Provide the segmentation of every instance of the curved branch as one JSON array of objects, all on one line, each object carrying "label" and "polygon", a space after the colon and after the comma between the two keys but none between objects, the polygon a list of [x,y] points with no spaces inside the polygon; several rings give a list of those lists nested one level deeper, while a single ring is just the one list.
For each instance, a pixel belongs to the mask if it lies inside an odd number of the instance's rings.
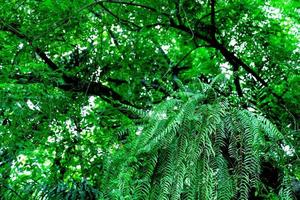
[{"label": "curved branch", "polygon": [[258,81],[264,86],[268,86],[267,82],[260,77],[256,72],[245,63],[232,52],[231,52],[225,47],[219,43],[216,43],[215,46],[215,48],[219,50],[224,57],[230,64],[234,66],[235,65],[240,66],[247,72],[253,76]]},{"label": "curved branch", "polygon": [[232,66],[236,65],[240,66],[247,72],[253,76],[258,81],[264,86],[268,86],[267,82],[260,77],[256,72],[245,63],[232,52],[231,52],[224,46],[216,40],[210,38],[204,35],[202,35],[196,32],[191,32],[191,30],[187,27],[183,25],[177,25],[173,23],[171,23],[170,26],[171,27],[189,34],[193,35],[199,39],[203,40],[204,41],[216,49],[219,50],[224,57]]},{"label": "curved branch", "polygon": [[179,66],[191,53],[199,48],[206,47],[212,47],[209,45],[204,45],[200,46],[196,46],[196,47],[192,49],[180,59],[176,65],[173,66]]},{"label": "curved branch", "polygon": [[[131,29],[133,28],[129,26],[129,24],[136,28],[136,30],[140,30],[141,28],[141,27],[134,23],[128,20],[123,19],[118,16],[106,7],[101,3],[102,4],[99,4],[106,12],[116,19],[117,19],[117,21],[121,23],[126,25],[126,26]],[[92,10],[91,11],[97,18],[101,19],[101,15],[98,13]]]}]

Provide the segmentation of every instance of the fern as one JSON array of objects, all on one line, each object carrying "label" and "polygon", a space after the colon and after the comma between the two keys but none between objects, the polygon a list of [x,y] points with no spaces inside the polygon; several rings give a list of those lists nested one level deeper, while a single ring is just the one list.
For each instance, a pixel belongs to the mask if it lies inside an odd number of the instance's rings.
[{"label": "fern", "polygon": [[288,176],[289,175],[287,175],[283,177],[283,179],[280,189],[279,194],[280,200],[294,200],[295,198],[293,194],[291,186],[291,182]]},{"label": "fern", "polygon": [[[255,187],[259,181],[261,148],[264,143],[265,136],[275,141],[282,139],[280,132],[265,118],[254,114],[246,110],[240,110],[232,107],[225,101],[216,97],[213,88],[216,83],[209,85],[201,83],[198,88],[194,87],[196,92],[188,91],[182,91],[169,100],[158,105],[144,118],[148,122],[131,153],[139,160],[134,163],[128,162],[123,169],[131,173],[121,172],[129,175],[128,181],[132,183],[130,192],[125,193],[132,199],[189,199],[210,200],[214,199],[229,200],[235,197],[242,200],[247,200],[250,189]],[[282,194],[287,193],[283,189]]]}]

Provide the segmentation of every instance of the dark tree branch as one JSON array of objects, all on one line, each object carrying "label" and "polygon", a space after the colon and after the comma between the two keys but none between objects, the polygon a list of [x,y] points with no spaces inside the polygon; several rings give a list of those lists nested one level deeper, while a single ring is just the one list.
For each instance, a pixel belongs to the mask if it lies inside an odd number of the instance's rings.
[{"label": "dark tree branch", "polygon": [[37,47],[37,48],[34,49],[35,51],[44,62],[54,71],[58,70],[59,68],[46,54],[46,53],[41,50],[41,49]]},{"label": "dark tree branch", "polygon": [[[136,30],[136,31],[141,29],[141,27],[134,23],[128,20],[126,20],[121,18],[117,15],[113,13],[113,12],[103,5],[103,3],[100,3],[99,6],[109,14],[113,17],[120,23],[125,25],[131,30]],[[92,10],[90,10],[96,17],[100,19],[102,18],[100,14]],[[135,29],[131,28],[134,27],[135,27]]]},{"label": "dark tree branch", "polygon": [[239,97],[243,97],[243,92],[240,84],[240,80],[238,72],[238,65],[234,65],[233,68],[234,83],[236,88],[237,93]]},{"label": "dark tree branch", "polygon": [[[90,96],[98,96],[108,103],[110,104],[122,113],[129,117],[129,118],[134,119],[139,118],[130,111],[123,108],[123,105],[127,105],[132,107],[136,107],[133,104],[126,100],[120,95],[110,88],[98,82],[89,82],[83,81],[75,77],[71,77],[64,75],[63,77],[65,82],[61,84],[55,83],[52,84],[53,86],[61,89],[67,92],[83,93]],[[43,78],[32,74],[15,74],[9,77],[15,80],[17,84],[33,84],[38,83],[43,84]]]},{"label": "dark tree branch", "polygon": [[[112,105],[117,107],[117,109],[121,107],[121,103],[127,105],[134,107],[133,105],[112,89],[104,85],[99,82],[87,82],[80,79],[76,77],[71,77],[66,75],[62,73],[62,77],[65,82],[66,83],[56,86],[66,91],[79,92],[86,93],[84,94],[98,96],[100,97]],[[35,51],[46,64],[54,71],[58,70],[60,68],[38,47],[33,47]],[[21,39],[25,39],[32,47],[32,40],[23,34],[15,28],[9,25],[7,26],[1,27],[2,30],[10,32]],[[43,81],[38,78],[30,77],[24,77],[24,80],[21,79],[20,75],[17,76],[18,80],[22,80],[25,84],[26,80],[32,83],[36,81],[41,82]],[[128,111],[120,110],[121,112],[129,114]]]},{"label": "dark tree branch", "polygon": [[119,51],[120,51],[120,45],[118,41],[118,40],[114,34],[109,27],[108,29],[107,27],[107,30],[109,34],[112,39],[114,44],[115,44]]},{"label": "dark tree branch", "polygon": [[99,82],[86,82],[81,80],[81,79],[64,75],[63,74],[63,78],[65,82],[64,84],[57,86],[60,88],[66,91],[70,91],[86,93],[87,95],[91,95],[103,97],[109,97],[124,104],[128,105],[133,106],[131,103],[126,100],[123,99],[123,97],[110,88],[106,86]]},{"label": "dark tree branch", "polygon": [[180,13],[180,0],[176,0],[175,4],[176,8],[176,17],[180,25],[183,24],[182,19]]},{"label": "dark tree branch", "polygon": [[28,38],[23,34],[19,32],[17,28],[13,27],[18,25],[16,24],[6,24],[0,17],[0,30],[7,32],[9,32],[21,39],[25,39],[27,41],[30,39]]},{"label": "dark tree branch", "polygon": [[200,39],[208,43],[209,44],[211,43],[211,39],[205,35],[202,35],[197,32],[194,31],[184,25],[180,25],[176,24],[172,18],[170,18],[170,24],[167,26],[181,31],[182,31]]},{"label": "dark tree branch", "polygon": [[4,26],[0,28],[4,31],[6,31],[11,33],[21,39],[23,39],[27,41],[34,49],[34,50],[47,65],[53,70],[58,70],[59,68],[41,49],[37,47],[33,47],[32,42],[34,42],[30,38],[23,34],[16,28],[11,25],[8,24],[8,25],[3,24]]},{"label": "dark tree branch", "polygon": [[245,63],[239,58],[236,56],[225,47],[219,43],[216,43],[215,48],[219,50],[227,61],[232,65],[234,66],[235,65],[241,66],[244,70],[253,76],[258,81],[264,86],[267,86],[268,84],[252,69]]},{"label": "dark tree branch", "polygon": [[128,81],[120,79],[113,78],[109,77],[108,79],[107,77],[107,81],[114,83],[118,85],[123,84],[128,84]]},{"label": "dark tree branch", "polygon": [[212,47],[209,45],[203,45],[201,46],[196,46],[196,47],[192,49],[181,58],[177,63],[178,64],[173,65],[175,66],[179,66],[190,54],[199,48],[208,47]]},{"label": "dark tree branch", "polygon": [[267,82],[260,77],[256,72],[245,63],[232,52],[231,52],[223,45],[216,40],[214,40],[204,35],[202,35],[196,32],[194,32],[187,27],[183,25],[177,25],[171,22],[170,27],[174,28],[181,31],[185,32],[192,35],[197,38],[202,40],[206,42],[213,47],[221,52],[221,53],[224,57],[232,66],[236,65],[240,66],[247,72],[253,76],[258,81],[264,86],[268,86]]}]

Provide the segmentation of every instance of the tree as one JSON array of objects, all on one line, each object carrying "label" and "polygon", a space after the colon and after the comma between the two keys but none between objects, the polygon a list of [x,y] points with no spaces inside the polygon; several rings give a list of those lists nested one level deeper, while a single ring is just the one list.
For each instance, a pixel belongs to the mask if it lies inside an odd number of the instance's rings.
[{"label": "tree", "polygon": [[0,117],[2,124],[0,131],[1,144],[0,149],[0,195],[4,199],[159,199],[292,199],[296,193],[292,194],[293,187],[300,177],[298,122],[300,117],[299,100],[299,3],[295,1],[226,0],[122,1],[117,0],[53,1],[5,1],[1,4],[0,25],[0,38],[1,98]]}]

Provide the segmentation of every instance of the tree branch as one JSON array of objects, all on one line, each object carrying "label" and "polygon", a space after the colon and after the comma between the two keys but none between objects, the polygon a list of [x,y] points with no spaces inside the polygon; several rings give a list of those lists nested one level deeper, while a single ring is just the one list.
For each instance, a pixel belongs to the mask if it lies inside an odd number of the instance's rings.
[{"label": "tree branch", "polygon": [[99,82],[87,82],[75,77],[71,77],[69,76],[63,75],[63,80],[64,78],[65,83],[58,86],[60,88],[66,91],[70,91],[86,93],[88,95],[92,95],[102,97],[109,97],[124,104],[128,105],[133,106],[133,105],[116,92],[115,91]]},{"label": "tree branch", "polygon": [[[139,118],[130,111],[126,110],[123,105],[127,105],[132,107],[136,107],[133,104],[126,100],[120,95],[110,88],[106,86],[99,82],[88,82],[80,80],[79,78],[63,75],[64,83],[60,84],[56,82],[52,84],[53,86],[61,89],[67,92],[76,92],[83,93],[90,96],[98,96],[108,103],[110,104],[122,113],[129,117],[129,118],[134,119]],[[42,77],[36,76],[33,74],[15,74],[10,76],[10,78],[16,80],[16,84],[32,84],[39,83],[43,84],[43,80]]]},{"label": "tree branch", "polygon": [[46,54],[46,53],[41,50],[41,49],[37,47],[37,48],[34,49],[35,51],[44,62],[54,71],[58,70],[59,68]]},{"label": "tree branch", "polygon": [[243,92],[240,84],[240,80],[238,72],[238,65],[235,64],[233,67],[234,85],[235,83],[236,90],[239,97],[243,97]]},{"label": "tree branch", "polygon": [[202,35],[196,32],[192,32],[189,28],[183,25],[177,25],[171,22],[170,27],[174,28],[176,29],[187,33],[193,35],[193,36],[206,42],[213,47],[221,52],[221,53],[224,57],[232,66],[236,65],[241,66],[244,70],[250,74],[265,87],[268,86],[267,82],[264,80],[251,68],[239,58],[236,56],[235,56],[233,52],[231,52],[224,46],[216,40],[214,40],[204,35]]},{"label": "tree branch", "polygon": [[232,65],[234,66],[235,65],[241,66],[244,70],[253,76],[258,81],[264,86],[268,86],[268,84],[252,69],[245,63],[239,58],[236,56],[235,56],[233,52],[231,52],[225,47],[219,43],[216,43],[215,46],[215,48],[219,50],[227,61]]},{"label": "tree branch", "polygon": [[[114,106],[118,105],[117,108],[120,108],[120,105],[123,104],[128,105],[134,107],[134,105],[126,100],[120,95],[112,89],[104,85],[99,82],[87,82],[79,79],[79,78],[67,76],[66,74],[62,73],[62,77],[65,82],[66,83],[56,86],[66,91],[80,92],[84,93],[88,95],[93,95],[98,96]],[[58,70],[60,68],[38,47],[33,47],[35,51],[46,64],[54,71]],[[25,39],[32,47],[32,40],[22,33],[15,28],[9,25],[0,28],[3,30],[10,32],[21,39]],[[37,78],[30,77],[29,81],[32,83],[35,81],[41,81]],[[23,77],[25,82],[29,76]],[[18,80],[22,80],[19,74]],[[113,100],[117,101],[118,102],[113,102]],[[124,113],[124,110],[120,111]],[[111,98],[114,100],[109,99]]]},{"label": "tree branch", "polygon": [[21,39],[23,39],[27,41],[34,49],[34,50],[47,65],[54,71],[59,69],[59,67],[50,59],[49,58],[40,48],[36,47],[33,46],[32,43],[33,42],[32,39],[23,34],[16,28],[9,24],[7,24],[3,23],[3,27],[0,28],[4,31],[5,31],[9,32]]},{"label": "tree branch", "polygon": [[176,8],[176,17],[180,25],[183,24],[182,19],[180,13],[180,0],[176,0],[175,4]]},{"label": "tree branch", "polygon": [[204,45],[202,46],[197,46],[194,48],[193,48],[187,53],[178,61],[176,65],[173,66],[179,66],[191,53],[199,48],[208,47],[212,47],[209,45]]},{"label": "tree branch", "polygon": [[[124,24],[129,28],[132,30],[140,30],[141,28],[141,27],[134,23],[128,20],[123,19],[119,17],[119,16],[115,14],[110,10],[103,5],[103,3],[99,3],[99,6],[101,6],[103,10],[104,10],[113,17],[119,22],[122,24]],[[92,10],[90,10],[97,18],[101,19],[101,15],[98,13]],[[133,28],[129,26],[129,24],[134,27],[135,27],[135,29],[131,29]]]}]

